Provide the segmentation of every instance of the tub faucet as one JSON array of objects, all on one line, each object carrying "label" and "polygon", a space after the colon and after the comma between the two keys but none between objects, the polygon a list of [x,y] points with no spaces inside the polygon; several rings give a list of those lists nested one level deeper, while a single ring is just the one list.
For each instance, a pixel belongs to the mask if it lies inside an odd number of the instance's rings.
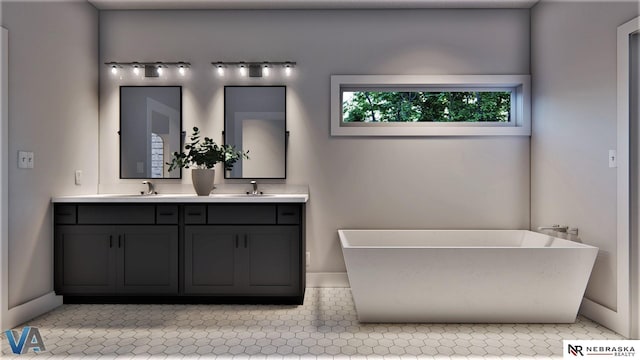
[{"label": "tub faucet", "polygon": [[250,183],[252,186],[252,190],[251,195],[259,195],[258,190],[258,186],[257,181],[253,180],[255,181],[251,181]]},{"label": "tub faucet", "polygon": [[158,193],[155,190],[153,183],[150,181],[143,181],[142,184],[144,184],[148,186],[147,192],[141,191],[141,195],[153,195]]},{"label": "tub faucet", "polygon": [[550,230],[563,233],[567,233],[568,229],[568,226],[563,226],[556,224],[555,224],[551,226],[544,226],[538,227],[538,231],[549,230]]}]

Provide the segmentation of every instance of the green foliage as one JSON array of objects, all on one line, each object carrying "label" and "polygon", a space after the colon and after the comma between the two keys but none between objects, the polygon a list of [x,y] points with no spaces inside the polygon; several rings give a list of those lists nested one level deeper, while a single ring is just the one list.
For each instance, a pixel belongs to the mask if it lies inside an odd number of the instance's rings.
[{"label": "green foliage", "polygon": [[205,137],[201,140],[200,131],[197,127],[193,127],[193,133],[190,138],[190,142],[185,145],[186,152],[174,152],[171,161],[166,163],[169,167],[169,171],[179,168],[188,168],[193,167],[203,169],[210,169],[214,168],[215,164],[219,162],[225,162],[225,169],[231,169],[236,161],[240,158],[244,158],[248,159],[248,151],[244,153],[238,150],[233,145],[217,145],[211,138]]},{"label": "green foliage", "polygon": [[420,91],[412,92],[384,91],[354,91],[343,103],[343,122],[506,122],[510,121],[511,94],[507,91],[485,92],[436,92]]},{"label": "green foliage", "polygon": [[250,159],[248,155],[249,151],[243,152],[237,149],[232,145],[222,145],[223,153],[223,158],[225,170],[231,170],[236,162],[240,159]]}]

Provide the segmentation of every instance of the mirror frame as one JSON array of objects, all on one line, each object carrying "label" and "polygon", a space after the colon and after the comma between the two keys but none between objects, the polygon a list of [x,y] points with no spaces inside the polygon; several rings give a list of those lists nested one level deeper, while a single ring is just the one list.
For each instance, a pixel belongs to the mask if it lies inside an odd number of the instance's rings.
[{"label": "mirror frame", "polygon": [[[224,116],[223,133],[223,143],[226,144],[227,112],[227,88],[283,88],[284,92],[284,165],[284,173],[282,177],[227,177],[227,172],[223,170],[224,179],[237,180],[255,179],[274,180],[282,180],[287,178],[287,172],[288,142],[289,132],[287,129],[287,85],[224,85],[224,103],[223,112]],[[251,158],[251,153],[248,154]]]},{"label": "mirror frame", "polygon": [[179,151],[182,151],[184,146],[184,138],[185,132],[183,129],[183,112],[182,114],[183,97],[182,86],[178,85],[121,85],[119,88],[119,128],[117,133],[119,141],[119,179],[125,179],[123,180],[135,179],[171,180],[182,179],[182,168],[177,169],[179,170],[178,177],[165,178],[165,177],[160,178],[144,177],[123,177],[122,174],[122,101],[122,94],[123,88],[178,88],[179,92],[180,102],[179,101],[180,107],[179,111],[180,117],[179,123],[180,128],[179,133],[180,140]]}]

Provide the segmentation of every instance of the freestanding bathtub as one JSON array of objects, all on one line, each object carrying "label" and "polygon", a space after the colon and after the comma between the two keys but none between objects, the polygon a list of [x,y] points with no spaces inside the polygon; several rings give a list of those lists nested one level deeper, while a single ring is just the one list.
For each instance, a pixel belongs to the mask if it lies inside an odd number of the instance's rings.
[{"label": "freestanding bathtub", "polygon": [[359,322],[497,323],[574,323],[599,248],[524,230],[338,230]]}]

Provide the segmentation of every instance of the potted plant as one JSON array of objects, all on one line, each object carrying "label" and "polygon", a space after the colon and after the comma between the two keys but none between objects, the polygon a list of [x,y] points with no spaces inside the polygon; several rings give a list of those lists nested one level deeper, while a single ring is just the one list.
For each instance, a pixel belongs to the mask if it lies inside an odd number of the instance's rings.
[{"label": "potted plant", "polygon": [[223,158],[225,171],[227,176],[225,177],[229,178],[231,177],[230,173],[233,167],[238,160],[243,159],[250,159],[248,155],[249,151],[243,152],[238,150],[232,145],[223,145]]},{"label": "potted plant", "polygon": [[205,137],[201,139],[200,131],[197,127],[193,127],[193,133],[190,138],[190,142],[185,145],[186,152],[174,152],[171,161],[167,163],[170,171],[177,168],[192,168],[192,182],[196,193],[200,196],[208,196],[214,187],[215,170],[214,167],[218,162],[225,162],[225,169],[231,169],[236,161],[241,158],[248,158],[248,151],[243,153],[231,145],[217,145],[211,138]]},{"label": "potted plant", "polygon": [[195,191],[200,196],[208,196],[213,189],[215,173],[214,167],[217,162],[222,161],[222,156],[224,151],[222,147],[217,145],[211,138],[205,137],[201,140],[200,131],[197,127],[193,127],[193,133],[190,138],[190,142],[185,145],[185,152],[174,152],[171,161],[167,163],[170,172],[176,168],[192,168],[192,180]]}]

